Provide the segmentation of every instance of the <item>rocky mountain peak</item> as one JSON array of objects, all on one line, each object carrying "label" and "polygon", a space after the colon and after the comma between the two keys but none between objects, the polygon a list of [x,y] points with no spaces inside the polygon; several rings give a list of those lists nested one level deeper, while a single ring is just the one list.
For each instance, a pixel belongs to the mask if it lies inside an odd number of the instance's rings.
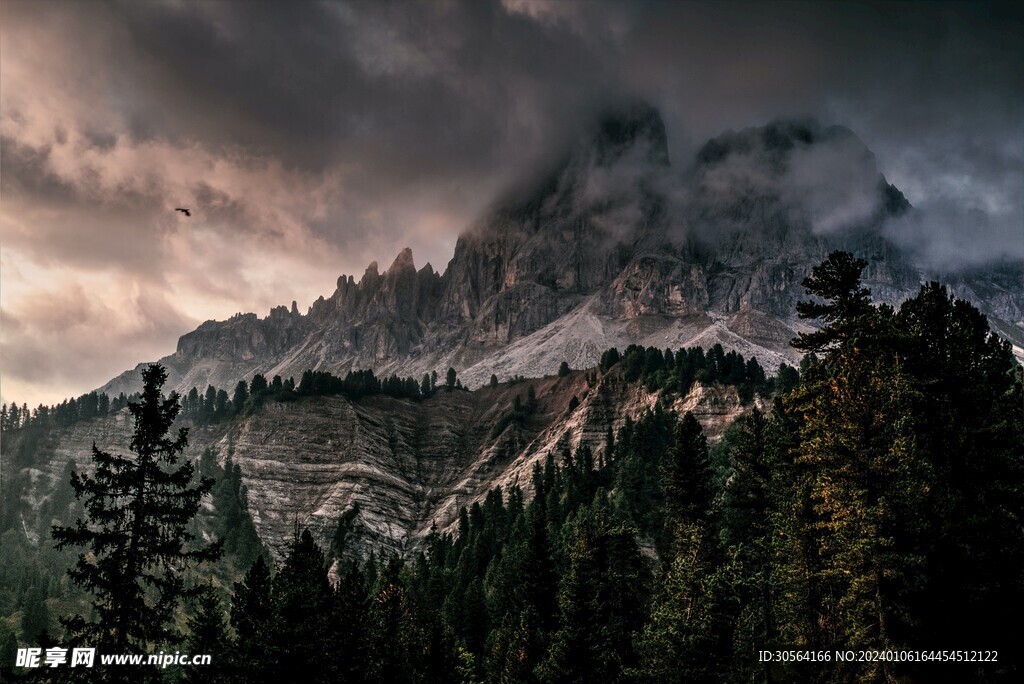
[{"label": "rocky mountain peak", "polygon": [[508,223],[541,227],[553,220],[591,209],[596,204],[608,204],[608,192],[633,192],[650,171],[663,169],[670,164],[665,127],[658,109],[641,101],[604,109],[591,124],[583,127],[578,137],[560,157],[508,189],[473,227],[473,232],[486,236]]},{"label": "rocky mountain peak", "polygon": [[635,147],[642,147],[646,152],[645,161],[666,167],[669,163],[667,139],[664,123],[658,109],[645,102],[635,102],[627,105],[606,110],[599,116],[595,134],[590,144],[596,153],[597,162],[602,165],[612,164]]},{"label": "rocky mountain peak", "polygon": [[747,128],[737,132],[727,131],[711,139],[701,147],[696,156],[697,167],[713,167],[734,156],[752,156],[763,162],[784,161],[795,151],[840,140],[854,140],[867,151],[850,129],[840,126],[823,127],[815,118],[795,118],[790,119],[778,119],[764,126]]},{"label": "rocky mountain peak", "polygon": [[460,238],[446,274],[446,295],[442,301],[444,315],[459,319],[476,319],[484,308],[487,319],[473,337],[483,344],[504,343],[512,336],[535,329],[568,306],[567,297],[579,297],[614,279],[622,265],[621,249],[630,249],[641,232],[659,224],[663,211],[655,181],[668,167],[667,137],[659,110],[645,103],[633,102],[604,110],[582,133],[563,158],[529,182],[509,191]]},{"label": "rocky mountain peak", "polygon": [[874,155],[852,131],[842,126],[824,126],[812,118],[777,120],[765,126],[725,133],[707,142],[697,153],[691,180],[690,218],[696,222],[711,223],[720,235],[722,225],[745,229],[755,225],[761,233],[767,227],[784,225],[802,234],[823,236],[852,231],[877,230],[886,218],[910,208],[902,194],[888,183],[878,169]]},{"label": "rocky mountain peak", "polygon": [[392,264],[387,271],[387,275],[392,276],[400,272],[408,270],[415,271],[415,267],[413,255],[411,248],[405,247],[396,257]]},{"label": "rocky mountain peak", "polygon": [[379,271],[378,262],[375,260],[369,263],[360,282],[361,285],[368,282],[371,282],[379,278]]},{"label": "rocky mountain peak", "polygon": [[[469,387],[485,382],[491,375],[535,377],[554,372],[563,360],[578,369],[594,364],[605,348],[636,343],[672,347],[721,344],[772,366],[797,360],[787,341],[807,325],[795,318],[794,303],[804,296],[801,279],[833,249],[847,249],[870,261],[864,279],[878,300],[896,304],[917,289],[923,276],[908,254],[890,241],[884,228],[888,218],[912,209],[900,191],[885,181],[870,150],[847,128],[823,125],[812,119],[789,119],[718,136],[704,144],[686,173],[670,176],[664,125],[656,108],[637,103],[603,112],[558,162],[500,199],[460,238],[443,276],[428,264],[417,272],[411,248],[402,249],[385,272],[373,261],[359,279],[342,275],[331,299],[318,298],[305,317],[282,306],[260,321],[253,314],[205,324],[180,339],[177,353],[163,359],[179,392],[211,384],[228,387],[256,372],[299,377],[308,367],[342,373],[355,368],[370,368],[380,374],[414,375],[454,367]],[[979,304],[1002,334],[1024,347],[1024,301],[1017,276],[996,280],[989,272],[958,280],[957,292]],[[137,374],[126,373],[103,388],[109,393],[136,390]]]}]

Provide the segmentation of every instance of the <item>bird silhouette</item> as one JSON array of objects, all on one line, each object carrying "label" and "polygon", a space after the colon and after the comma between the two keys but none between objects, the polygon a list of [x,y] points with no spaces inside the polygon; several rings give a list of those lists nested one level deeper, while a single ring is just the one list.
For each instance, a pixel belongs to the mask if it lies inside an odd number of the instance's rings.
[{"label": "bird silhouette", "polygon": [[190,210],[186,208],[175,208],[175,211],[180,212],[182,212],[186,217],[190,217],[191,215]]}]

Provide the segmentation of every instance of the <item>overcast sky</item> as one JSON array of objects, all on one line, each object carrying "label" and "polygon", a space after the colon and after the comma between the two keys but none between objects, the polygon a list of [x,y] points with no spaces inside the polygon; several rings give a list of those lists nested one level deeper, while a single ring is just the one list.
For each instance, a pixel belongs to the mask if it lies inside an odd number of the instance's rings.
[{"label": "overcast sky", "polygon": [[[177,337],[205,320],[297,301],[302,312],[321,294],[329,296],[340,273],[360,275],[371,259],[386,267],[404,245],[443,272],[458,235],[497,191],[571,137],[592,110],[611,99],[640,96],[658,106],[666,120],[672,163],[681,168],[708,137],[786,116],[807,115],[852,128],[876,155],[881,172],[936,221],[927,228],[933,257],[981,261],[1001,254],[1024,255],[1020,206],[1024,192],[1024,36],[1021,14],[1007,5],[691,3],[617,3],[523,0],[411,3],[5,1],[0,6],[0,388],[4,401],[51,402],[95,388],[122,370],[173,352]],[[190,219],[172,211],[178,205],[194,210]]]}]

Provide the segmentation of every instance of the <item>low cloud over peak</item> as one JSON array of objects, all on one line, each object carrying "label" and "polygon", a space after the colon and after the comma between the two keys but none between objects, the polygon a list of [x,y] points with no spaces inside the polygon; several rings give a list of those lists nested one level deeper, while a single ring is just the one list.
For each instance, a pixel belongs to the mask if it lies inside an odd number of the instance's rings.
[{"label": "low cloud over peak", "polygon": [[[297,300],[301,309],[330,290],[340,272],[361,273],[366,263],[393,257],[395,245],[410,245],[422,263],[447,264],[459,235],[505,186],[530,174],[611,101],[642,100],[656,106],[664,121],[667,155],[678,172],[689,166],[701,145],[728,128],[736,130],[807,112],[821,121],[846,124],[875,155],[855,168],[839,168],[857,149],[842,142],[798,156],[790,180],[816,199],[809,208],[822,232],[858,218],[868,210],[870,164],[921,210],[919,222],[892,227],[924,260],[949,266],[1022,253],[1020,196],[1024,168],[1024,43],[1019,8],[1006,4],[545,3],[543,0],[401,3],[41,3],[9,0],[0,5],[0,238],[3,239],[2,330],[4,397],[51,401],[90,389],[142,358],[173,349],[176,336],[197,321]],[[104,337],[105,345],[74,369],[59,364],[65,342],[30,301],[42,292],[86,292],[86,320],[71,316],[83,336]],[[154,321],[113,326],[111,317],[143,307]],[[834,198],[825,179],[842,178],[848,196]],[[31,362],[56,368],[44,388]],[[172,211],[180,205],[195,210],[189,219]],[[151,347],[133,345],[145,328]]]}]

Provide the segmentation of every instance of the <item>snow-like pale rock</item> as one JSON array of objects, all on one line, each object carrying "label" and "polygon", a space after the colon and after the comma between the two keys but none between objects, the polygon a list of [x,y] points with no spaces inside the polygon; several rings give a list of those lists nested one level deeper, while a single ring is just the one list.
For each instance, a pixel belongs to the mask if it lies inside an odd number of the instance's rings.
[{"label": "snow-like pale rock", "polygon": [[[1020,348],[1024,347],[1024,264],[1011,262],[950,274],[931,274],[916,266],[912,255],[888,238],[892,222],[915,212],[901,193],[880,175],[870,152],[849,130],[808,121],[781,121],[710,140],[677,176],[670,172],[664,126],[656,109],[635,104],[582,128],[578,143],[562,160],[503,196],[461,236],[443,276],[427,265],[417,271],[411,250],[404,249],[383,273],[374,261],[362,276],[342,275],[331,297],[320,297],[304,315],[295,307],[277,306],[263,319],[252,313],[205,323],[179,340],[176,352],[160,360],[169,370],[169,385],[182,392],[211,385],[228,390],[257,373],[298,378],[308,368],[343,374],[354,368],[417,377],[454,366],[468,386],[480,386],[490,379],[552,374],[563,360],[578,368],[592,366],[606,348],[640,344],[667,347],[721,345],[757,359],[768,369],[799,360],[788,341],[808,325],[795,317],[795,303],[804,296],[801,280],[834,249],[847,249],[869,261],[863,279],[878,301],[896,304],[916,292],[921,282],[937,277],[988,315],[993,329]],[[109,394],[139,390],[139,369],[120,375],[102,388]],[[807,173],[824,159],[835,173]]]},{"label": "snow-like pale rock", "polygon": [[[309,528],[321,544],[329,545],[343,514],[358,505],[353,531],[353,553],[363,556],[383,550],[403,553],[417,549],[431,529],[454,530],[460,508],[482,500],[492,488],[518,485],[531,497],[533,466],[543,463],[549,453],[560,459],[562,450],[588,444],[598,455],[604,451],[607,426],[621,427],[627,416],[637,420],[659,397],[623,380],[616,369],[590,387],[584,371],[473,391],[440,392],[422,403],[377,396],[351,402],[339,397],[305,397],[285,404],[267,400],[255,414],[220,425],[191,426],[186,457],[196,458],[210,446],[222,462],[229,455],[240,466],[256,531],[279,559],[296,528]],[[68,461],[88,470],[93,442],[107,451],[127,453],[132,429],[125,410],[115,415],[83,422],[52,432],[33,475],[31,488],[23,494],[36,510],[62,478]],[[712,439],[717,439],[726,425],[746,410],[733,388],[695,386],[687,396],[676,399],[673,409],[694,412]],[[522,427],[512,424],[498,435],[492,429],[518,395],[524,399],[531,384],[535,390],[538,408]],[[568,406],[575,395],[581,404],[571,413]],[[37,521],[28,521],[26,530],[38,529]]]}]

